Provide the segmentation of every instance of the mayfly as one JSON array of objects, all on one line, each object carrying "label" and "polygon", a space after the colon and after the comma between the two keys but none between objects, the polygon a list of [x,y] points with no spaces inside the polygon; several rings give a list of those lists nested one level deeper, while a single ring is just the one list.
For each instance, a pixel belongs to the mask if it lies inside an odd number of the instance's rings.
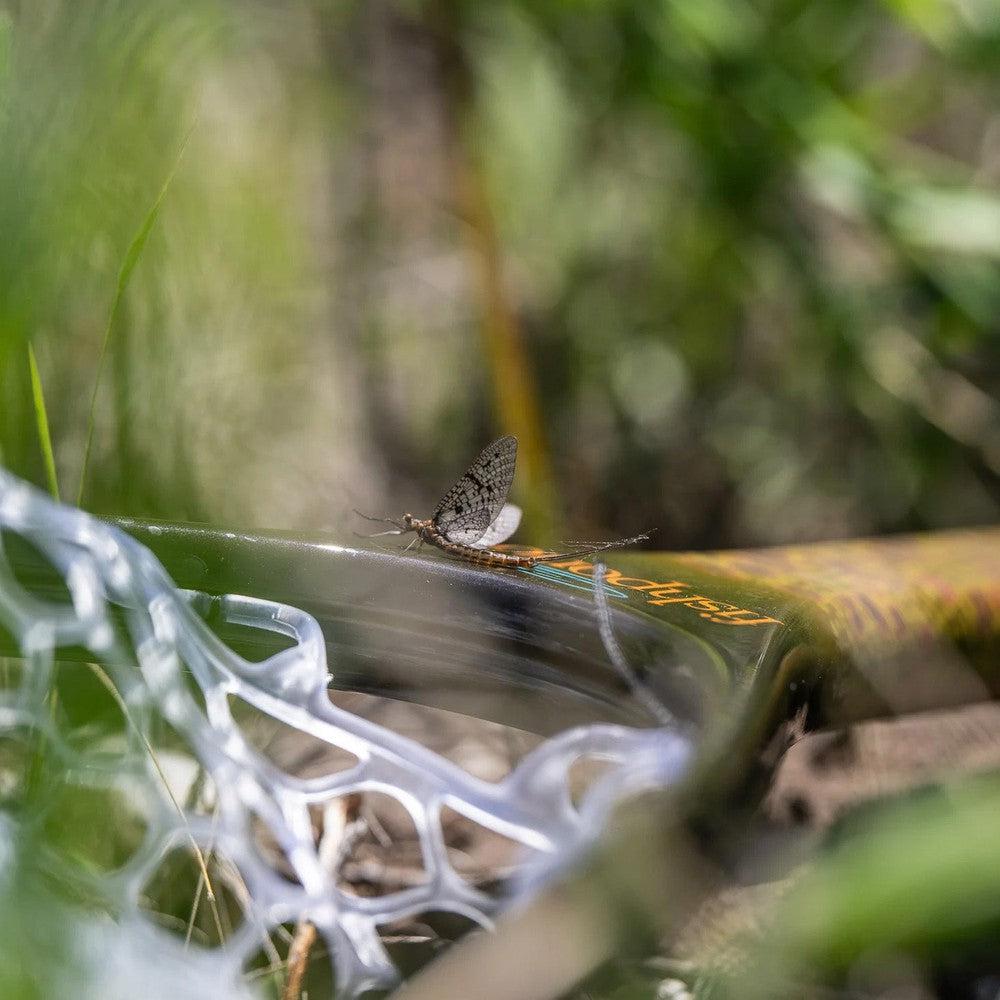
[{"label": "mayfly", "polygon": [[518,439],[506,435],[486,447],[462,476],[442,497],[430,518],[420,519],[406,512],[400,519],[356,513],[369,520],[392,524],[393,528],[368,537],[415,532],[417,537],[411,543],[429,543],[454,556],[483,565],[511,568],[531,568],[539,563],[584,556],[609,549],[625,547],[647,539],[647,534],[619,541],[600,544],[575,546],[571,551],[532,556],[497,551],[493,548],[509,539],[519,526],[522,513],[519,507],[507,502],[514,475]]}]

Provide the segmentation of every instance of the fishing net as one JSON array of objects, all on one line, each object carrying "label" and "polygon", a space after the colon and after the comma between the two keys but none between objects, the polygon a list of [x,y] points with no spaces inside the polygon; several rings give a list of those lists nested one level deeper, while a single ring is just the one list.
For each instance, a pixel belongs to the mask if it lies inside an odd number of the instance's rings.
[{"label": "fishing net", "polygon": [[[542,742],[498,782],[481,781],[430,749],[332,703],[327,644],[315,619],[297,608],[256,598],[178,590],[153,554],[121,530],[53,500],[0,470],[0,622],[16,655],[4,659],[0,727],[0,886],[11,902],[25,870],[45,868],[47,889],[31,897],[58,954],[41,974],[53,995],[102,996],[240,997],[257,995],[246,971],[280,928],[308,919],[329,953],[338,997],[390,986],[400,978],[379,929],[417,913],[453,913],[487,928],[502,909],[521,903],[575,863],[600,834],[610,811],[625,795],[675,781],[688,763],[690,744],[669,726],[644,730],[609,724],[577,726]],[[359,792],[390,796],[413,822],[422,857],[422,882],[369,898],[345,890],[338,873],[345,852],[325,849],[315,819]],[[448,809],[519,845],[516,865],[501,894],[486,891],[458,872],[442,832],[442,813]],[[124,802],[137,831],[132,850],[94,866],[78,859],[79,844],[37,834],[60,824],[83,834],[94,816],[77,819],[80,801]],[[196,869],[194,906],[212,907],[219,933],[213,947],[195,947],[190,926],[170,932],[148,912],[151,887],[169,881],[180,857]],[[339,754],[337,767],[307,777],[284,770],[257,748],[241,723],[241,705]],[[68,669],[89,676],[105,691],[121,715],[118,730],[85,720],[68,727],[74,704],[53,705],[56,675]],[[219,639],[209,621],[278,633],[291,645],[261,662],[245,660]],[[599,757],[609,765],[580,798],[570,794],[569,770],[583,757]],[[13,919],[8,905],[0,916],[0,939]],[[174,738],[169,751],[158,752],[165,731]],[[59,586],[38,585],[47,572]]]}]

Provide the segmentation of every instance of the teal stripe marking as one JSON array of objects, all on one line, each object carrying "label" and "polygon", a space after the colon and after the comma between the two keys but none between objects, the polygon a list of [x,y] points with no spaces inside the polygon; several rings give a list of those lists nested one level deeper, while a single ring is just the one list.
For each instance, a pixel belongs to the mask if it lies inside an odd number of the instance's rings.
[{"label": "teal stripe marking", "polygon": [[[540,564],[530,569],[521,568],[521,572],[537,575],[573,589],[592,593],[594,588],[592,581],[563,569]],[[610,596],[622,599],[628,599],[629,595],[627,591],[605,584],[605,592]]]}]

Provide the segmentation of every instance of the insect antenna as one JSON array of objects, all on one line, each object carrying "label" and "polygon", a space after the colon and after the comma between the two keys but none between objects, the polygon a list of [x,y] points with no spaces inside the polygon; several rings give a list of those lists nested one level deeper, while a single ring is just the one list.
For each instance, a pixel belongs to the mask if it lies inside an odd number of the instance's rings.
[{"label": "insect antenna", "polygon": [[380,517],[366,514],[354,508],[353,512],[364,519],[377,523],[387,523],[393,525],[393,529],[367,534],[361,534],[354,532],[357,537],[368,538],[378,537],[386,535],[397,535],[406,533],[409,529],[401,522],[388,516]]}]

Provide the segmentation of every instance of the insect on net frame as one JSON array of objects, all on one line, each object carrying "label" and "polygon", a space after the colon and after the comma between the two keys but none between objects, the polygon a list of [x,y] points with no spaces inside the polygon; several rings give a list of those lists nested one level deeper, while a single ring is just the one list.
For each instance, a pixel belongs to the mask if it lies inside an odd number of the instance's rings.
[{"label": "insect on net frame", "polygon": [[405,512],[400,518],[380,517],[355,510],[356,514],[369,521],[392,524],[393,528],[364,536],[370,538],[415,532],[415,537],[403,551],[428,543],[453,556],[475,563],[498,568],[527,569],[543,563],[591,555],[608,550],[629,547],[649,539],[648,533],[621,540],[592,544],[571,542],[569,551],[530,555],[497,551],[495,547],[505,542],[516,532],[522,517],[521,509],[508,501],[516,466],[517,438],[507,434],[484,448],[464,473],[441,498],[429,518],[421,519]]}]

